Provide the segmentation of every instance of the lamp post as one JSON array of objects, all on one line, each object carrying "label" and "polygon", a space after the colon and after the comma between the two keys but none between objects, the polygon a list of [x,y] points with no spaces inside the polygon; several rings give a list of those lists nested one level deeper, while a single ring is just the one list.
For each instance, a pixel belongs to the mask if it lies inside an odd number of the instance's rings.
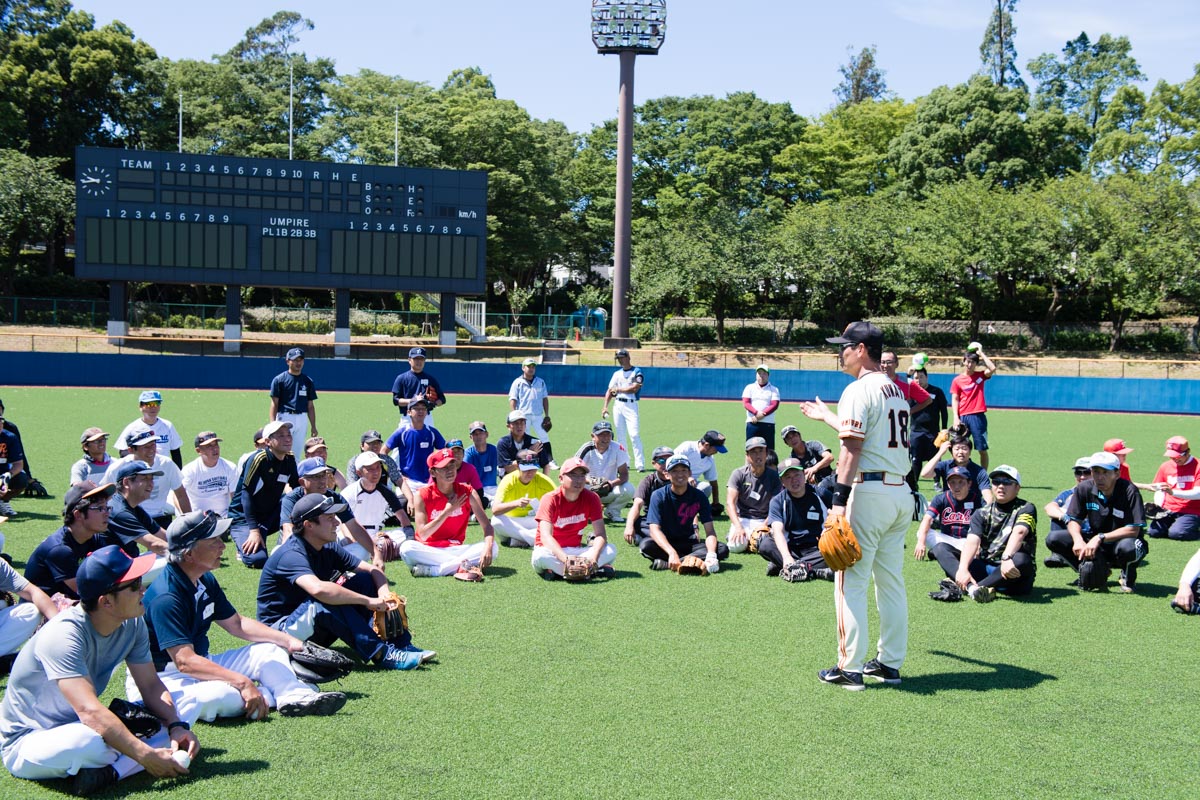
[{"label": "lamp post", "polygon": [[619,54],[620,72],[614,246],[612,342],[614,347],[625,346],[621,340],[629,339],[629,293],[631,266],[631,229],[634,85],[634,65],[637,54],[656,55],[665,38],[666,0],[592,0],[592,40],[600,54]]}]

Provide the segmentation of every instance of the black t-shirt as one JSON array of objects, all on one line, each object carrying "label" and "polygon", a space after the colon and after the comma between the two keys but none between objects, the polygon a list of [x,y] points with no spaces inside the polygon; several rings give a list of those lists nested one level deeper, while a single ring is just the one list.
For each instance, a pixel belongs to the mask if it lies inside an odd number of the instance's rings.
[{"label": "black t-shirt", "polygon": [[785,490],[776,495],[771,501],[767,521],[770,525],[777,521],[782,523],[790,548],[794,550],[807,549],[816,546],[822,531],[826,514],[826,509],[813,489],[808,488],[802,497],[796,498]]},{"label": "black t-shirt", "polygon": [[1029,530],[1022,542],[1020,551],[1033,558],[1036,550],[1036,535],[1037,513],[1032,503],[1018,498],[1004,505],[995,502],[975,511],[971,518],[969,533],[980,537],[983,557],[993,563],[998,564],[1003,556],[1008,541],[1016,525],[1028,526]]},{"label": "black t-shirt", "polygon": [[635,491],[634,498],[642,500],[643,506],[642,514],[647,514],[651,496],[654,491],[665,486],[669,485],[669,481],[662,480],[656,470],[642,478]]},{"label": "black t-shirt", "polygon": [[1079,522],[1087,520],[1090,527],[1090,534],[1084,533],[1085,540],[1091,539],[1091,535],[1110,532],[1131,525],[1142,530],[1146,527],[1142,498],[1136,486],[1126,479],[1118,478],[1111,497],[1102,495],[1091,478],[1077,484],[1067,502],[1065,509],[1065,517]]},{"label": "black t-shirt", "polygon": [[[800,452],[791,451],[790,456],[799,459],[802,468],[806,470],[812,467],[825,457],[826,452],[832,452],[821,442],[814,440],[805,441],[804,449]],[[832,467],[828,465],[818,471],[813,482],[818,482],[829,476],[833,471]]]},{"label": "black t-shirt", "polygon": [[[518,453],[522,450],[530,449],[539,440],[530,436],[527,432],[523,440],[516,442],[511,434],[507,435],[498,440],[496,447],[501,471],[507,466],[516,462]],[[544,446],[537,454],[539,465],[544,468],[550,463],[550,454]]]},{"label": "black t-shirt", "polygon": [[931,383],[925,390],[931,395],[932,401],[928,406],[910,415],[910,437],[920,434],[932,437],[936,436],[937,432],[946,428],[948,423],[948,407],[946,395],[941,389]]}]

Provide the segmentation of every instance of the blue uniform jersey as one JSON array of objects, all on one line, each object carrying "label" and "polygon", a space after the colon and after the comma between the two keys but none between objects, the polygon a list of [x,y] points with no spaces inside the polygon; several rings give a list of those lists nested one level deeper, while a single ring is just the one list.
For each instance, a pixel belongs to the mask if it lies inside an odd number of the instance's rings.
[{"label": "blue uniform jersey", "polygon": [[211,572],[205,573],[196,586],[176,564],[169,564],[160,578],[151,583],[143,598],[149,630],[151,650],[156,670],[161,671],[171,662],[167,649],[190,644],[197,655],[207,658],[210,652],[208,632],[212,622],[232,618],[236,612]]},{"label": "blue uniform jersey", "polygon": [[299,414],[306,414],[308,410],[308,404],[318,398],[315,385],[309,376],[302,374],[297,376],[286,371],[274,377],[270,389],[270,397],[279,399],[279,412]]},{"label": "blue uniform jersey", "polygon": [[429,483],[428,457],[434,450],[445,448],[445,441],[442,435],[435,429],[427,426],[419,430],[412,428],[401,428],[392,433],[384,445],[389,452],[395,450],[395,459],[403,475],[406,479],[423,483]]},{"label": "blue uniform jersey", "polygon": [[360,562],[334,541],[317,551],[300,535],[291,537],[273,552],[263,567],[257,601],[257,617],[262,622],[270,626],[287,617],[304,602],[312,598],[304,589],[296,585],[296,580],[307,575],[313,575],[321,581],[332,581],[341,575],[356,570]]}]

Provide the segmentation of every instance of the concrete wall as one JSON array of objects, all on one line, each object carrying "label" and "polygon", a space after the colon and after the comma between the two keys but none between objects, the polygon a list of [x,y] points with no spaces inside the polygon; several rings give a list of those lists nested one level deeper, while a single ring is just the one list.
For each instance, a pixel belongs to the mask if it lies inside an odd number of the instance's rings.
[{"label": "concrete wall", "polygon": [[[267,391],[271,378],[286,368],[283,359],[218,356],[184,356],[5,352],[0,355],[8,385],[170,388],[249,389]],[[1002,373],[986,387],[990,407],[1200,414],[1200,381],[1182,380],[1006,376]],[[645,397],[716,399],[738,398],[744,386],[755,378],[752,369],[664,368],[647,370]],[[404,361],[308,359],[305,370],[323,391],[389,391],[395,376],[408,368]],[[514,364],[489,364],[431,361],[428,367],[448,393],[504,394],[520,369]],[[601,396],[612,374],[613,367],[543,365],[538,371],[557,396]],[[834,402],[849,379],[837,372],[780,370],[771,376],[787,402],[818,396]],[[948,392],[951,376],[936,375],[931,380]]]}]

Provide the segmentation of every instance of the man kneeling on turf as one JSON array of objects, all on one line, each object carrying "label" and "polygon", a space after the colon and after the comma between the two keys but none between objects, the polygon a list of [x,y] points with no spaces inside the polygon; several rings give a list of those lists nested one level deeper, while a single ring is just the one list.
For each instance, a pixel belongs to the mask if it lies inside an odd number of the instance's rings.
[{"label": "man kneeling on turf", "polygon": [[[691,485],[691,466],[687,455],[674,455],[667,462],[666,467],[671,483],[655,491],[651,496],[647,518],[650,530],[650,537],[642,541],[639,548],[643,556],[651,560],[651,570],[678,569],[683,555],[692,555],[703,559],[709,573],[719,572],[719,561],[727,559],[730,552],[727,545],[718,541],[712,521],[712,510],[707,496],[699,489]],[[705,530],[705,538],[700,540],[695,524],[697,517]]]},{"label": "man kneeling on turf", "polygon": [[[276,707],[283,716],[332,715],[344,705],[347,696],[339,692],[319,692],[297,679],[289,664],[289,653],[303,650],[303,642],[286,633],[240,615],[229,602],[212,571],[220,567],[231,521],[210,511],[197,511],[175,519],[167,529],[168,564],[163,575],[147,590],[144,601],[155,668],[173,698],[182,718],[193,724],[198,718],[210,723],[219,717],[244,716],[252,720],[267,718],[269,707]],[[235,638],[255,643],[218,654],[210,654],[208,633],[213,621]],[[131,678],[126,681],[129,700],[140,702],[140,692]]]},{"label": "man kneeling on turf", "polygon": [[[817,496],[815,489],[807,486],[806,472],[801,460],[789,457],[779,464],[779,474],[784,490],[771,499],[767,519],[771,534],[760,538],[757,545],[759,555],[769,562],[767,576],[783,574],[790,583],[818,578],[833,581],[834,573],[827,566],[817,546],[824,524],[826,509]],[[792,563],[799,563],[803,568],[792,567]]]},{"label": "man kneeling on turf", "polygon": [[[565,461],[560,470],[560,486],[542,498],[536,516],[538,531],[531,559],[533,568],[540,573],[547,571],[562,577],[568,556],[582,556],[598,569],[597,574],[610,577],[614,574],[611,565],[616,557],[615,547],[607,542],[603,518],[603,505],[598,495],[587,489],[588,467],[580,457],[571,457]],[[583,541],[583,531],[590,523],[592,532],[586,547]]]},{"label": "man kneeling on turf", "polygon": [[1021,475],[1013,466],[1001,465],[990,472],[995,500],[972,514],[970,529],[963,547],[956,579],[956,584],[978,602],[990,602],[999,590],[1013,596],[1028,595],[1032,589],[1036,571],[1036,510],[1033,504],[1019,498]]},{"label": "man kneeling on turf", "polygon": [[312,494],[299,499],[292,511],[293,535],[271,554],[263,568],[258,595],[258,617],[260,621],[301,640],[313,639],[316,644],[327,645],[337,638],[351,646],[362,660],[385,668],[407,670],[433,659],[437,654],[413,646],[408,631],[394,641],[382,641],[371,626],[372,612],[389,610],[387,601],[391,593],[384,573],[370,563],[351,556],[337,541],[337,514],[346,510],[346,505],[324,495]]}]

